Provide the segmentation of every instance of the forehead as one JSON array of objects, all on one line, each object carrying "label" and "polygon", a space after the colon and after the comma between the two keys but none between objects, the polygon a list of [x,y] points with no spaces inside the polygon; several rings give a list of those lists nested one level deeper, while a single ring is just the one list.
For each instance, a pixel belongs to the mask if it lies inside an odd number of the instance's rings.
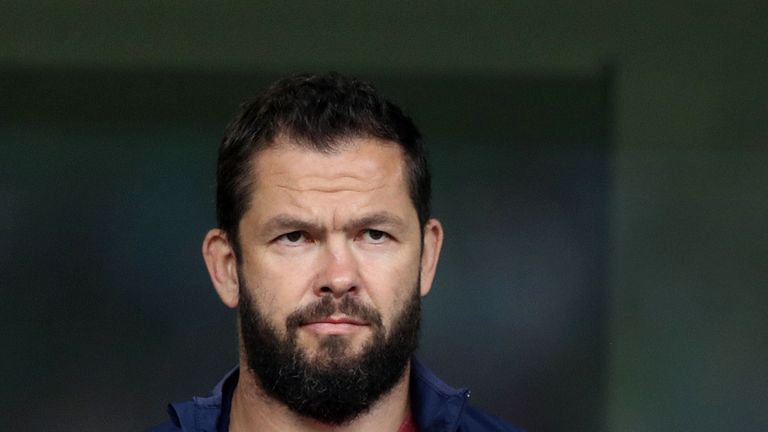
[{"label": "forehead", "polygon": [[[282,137],[272,145],[256,154],[252,164],[252,196],[256,207],[261,207],[291,198],[339,199],[345,205],[344,199],[359,199],[362,195],[395,201],[410,200],[404,152],[399,145],[393,142],[374,138],[351,138],[335,143],[331,151],[322,152],[310,147],[300,145]],[[263,198],[271,198],[264,203]]]},{"label": "forehead", "polygon": [[253,165],[257,180],[269,183],[277,177],[300,179],[315,177],[319,180],[345,178],[353,179],[360,178],[377,178],[402,179],[404,172],[404,161],[403,152],[397,144],[392,142],[373,138],[350,138],[337,142],[329,151],[319,151],[311,147],[300,145],[282,137],[272,145],[257,154]]}]

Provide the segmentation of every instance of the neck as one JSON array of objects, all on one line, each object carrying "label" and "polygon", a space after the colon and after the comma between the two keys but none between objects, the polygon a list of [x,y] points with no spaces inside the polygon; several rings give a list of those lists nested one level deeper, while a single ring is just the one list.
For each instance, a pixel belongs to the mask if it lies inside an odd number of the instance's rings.
[{"label": "neck", "polygon": [[349,431],[396,432],[410,411],[409,385],[410,377],[410,363],[406,368],[402,378],[390,391],[382,396],[369,410],[347,424],[339,425],[330,425],[296,414],[280,402],[270,397],[264,393],[245,362],[241,358],[239,379],[233,395],[230,417],[230,432],[297,432],[301,431],[318,432],[344,432]]}]

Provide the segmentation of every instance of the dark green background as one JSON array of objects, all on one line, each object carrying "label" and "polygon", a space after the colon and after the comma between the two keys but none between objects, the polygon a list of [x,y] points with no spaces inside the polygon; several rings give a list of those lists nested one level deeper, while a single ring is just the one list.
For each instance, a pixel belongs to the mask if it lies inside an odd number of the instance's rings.
[{"label": "dark green background", "polygon": [[436,183],[435,211],[446,221],[449,239],[435,289],[426,302],[423,355],[451,384],[472,386],[474,402],[532,430],[764,430],[768,425],[766,393],[767,255],[768,117],[768,14],[761,2],[719,3],[645,2],[636,5],[440,2],[369,4],[297,2],[285,3],[119,2],[0,2],[0,228],[2,307],[4,424],[12,430],[136,430],[162,419],[164,401],[204,393],[235,359],[234,321],[210,288],[197,250],[203,233],[212,223],[213,149],[235,104],[272,77],[303,70],[338,70],[370,77],[420,121],[433,147]]}]

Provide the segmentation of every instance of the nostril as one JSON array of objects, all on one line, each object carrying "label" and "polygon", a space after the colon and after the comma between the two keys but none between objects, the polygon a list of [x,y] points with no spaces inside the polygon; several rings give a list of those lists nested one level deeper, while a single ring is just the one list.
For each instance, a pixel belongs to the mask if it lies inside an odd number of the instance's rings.
[{"label": "nostril", "polygon": [[326,285],[320,287],[317,292],[317,294],[323,296],[330,295],[334,297],[341,297],[348,294],[356,294],[358,289],[356,285],[353,285],[342,288],[337,289],[332,285]]}]

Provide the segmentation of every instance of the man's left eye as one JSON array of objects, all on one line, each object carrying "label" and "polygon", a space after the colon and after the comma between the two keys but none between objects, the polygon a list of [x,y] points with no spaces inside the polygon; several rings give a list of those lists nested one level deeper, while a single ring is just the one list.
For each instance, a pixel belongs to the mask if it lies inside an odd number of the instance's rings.
[{"label": "man's left eye", "polygon": [[379,230],[368,229],[363,232],[363,240],[374,243],[380,243],[384,241],[389,237],[387,233]]}]

